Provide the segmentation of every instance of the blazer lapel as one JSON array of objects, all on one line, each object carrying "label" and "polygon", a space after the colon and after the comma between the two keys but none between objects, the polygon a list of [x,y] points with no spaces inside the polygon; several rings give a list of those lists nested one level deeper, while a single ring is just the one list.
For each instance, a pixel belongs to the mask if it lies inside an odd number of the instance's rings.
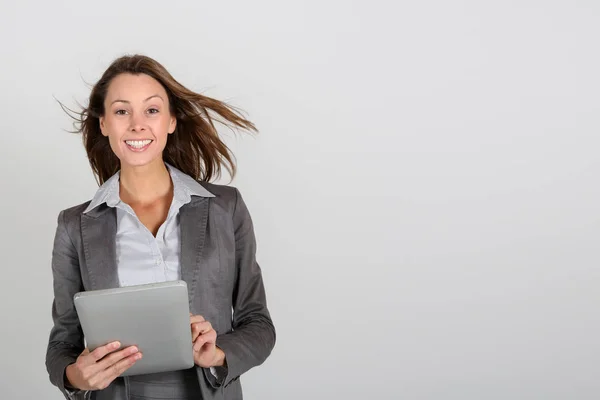
[{"label": "blazer lapel", "polygon": [[[115,208],[102,205],[81,216],[81,229],[83,246],[86,265],[90,279],[92,290],[115,288],[119,286],[116,258],[116,247],[115,243],[117,226]],[[181,251],[180,257],[181,271],[181,279],[187,283],[190,304],[194,294],[200,272],[201,259],[205,243],[209,212],[209,198],[193,196],[190,202],[180,208],[180,229]]]},{"label": "blazer lapel", "polygon": [[209,211],[209,198],[193,196],[190,202],[181,207],[180,212],[180,227],[181,249],[180,260],[182,280],[187,283],[190,306],[194,295],[194,291],[196,287],[200,270],[199,266],[203,250],[206,237],[207,226]]},{"label": "blazer lapel", "polygon": [[81,230],[85,261],[90,279],[92,290],[115,288],[119,286],[116,259],[116,244],[115,244],[117,225],[116,218],[116,209],[102,205],[81,216]]}]

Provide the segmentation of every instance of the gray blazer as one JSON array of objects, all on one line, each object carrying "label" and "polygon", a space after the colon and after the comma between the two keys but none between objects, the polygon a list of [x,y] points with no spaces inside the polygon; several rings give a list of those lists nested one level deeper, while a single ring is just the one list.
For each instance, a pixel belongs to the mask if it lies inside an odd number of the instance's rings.
[{"label": "gray blazer", "polygon": [[[254,366],[261,365],[270,354],[275,344],[276,334],[268,309],[260,267],[255,258],[256,244],[252,221],[247,208],[238,190],[231,187],[200,182],[216,197],[203,197],[193,196],[191,202],[180,208],[181,250],[181,274],[188,287],[191,313],[201,315],[212,324],[217,333],[217,345],[225,352],[228,368],[226,379],[219,386],[208,369],[196,367],[200,387],[204,400],[224,400],[243,399],[239,376]],[[84,348],[83,336],[72,297],[77,291],[102,289],[118,287],[115,244],[116,227],[116,210],[104,204],[84,215],[88,202],[59,212],[52,256],[54,299],[52,306],[53,327],[50,332],[46,358],[46,365],[50,380],[68,398],[64,383],[66,366],[75,361]],[[127,400],[127,378],[118,378],[107,388],[101,391],[102,397],[117,400]],[[84,391],[75,396],[84,399]]]}]

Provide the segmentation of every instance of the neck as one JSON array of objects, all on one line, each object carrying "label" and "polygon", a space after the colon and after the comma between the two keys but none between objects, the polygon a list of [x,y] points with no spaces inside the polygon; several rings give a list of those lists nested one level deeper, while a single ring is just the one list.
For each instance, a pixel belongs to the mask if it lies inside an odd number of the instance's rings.
[{"label": "neck", "polygon": [[134,204],[139,205],[149,205],[172,194],[172,184],[169,172],[166,166],[162,160],[158,162],[143,166],[135,167],[121,165],[119,186],[121,200],[130,205]]}]

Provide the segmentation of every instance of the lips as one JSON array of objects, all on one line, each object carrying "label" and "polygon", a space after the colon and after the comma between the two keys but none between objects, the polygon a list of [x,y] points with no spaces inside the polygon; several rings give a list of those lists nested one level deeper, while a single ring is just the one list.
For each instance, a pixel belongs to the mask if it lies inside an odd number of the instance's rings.
[{"label": "lips", "polygon": [[126,140],[125,143],[128,148],[133,151],[138,152],[146,150],[151,144],[154,141],[150,139],[146,139],[142,140]]}]

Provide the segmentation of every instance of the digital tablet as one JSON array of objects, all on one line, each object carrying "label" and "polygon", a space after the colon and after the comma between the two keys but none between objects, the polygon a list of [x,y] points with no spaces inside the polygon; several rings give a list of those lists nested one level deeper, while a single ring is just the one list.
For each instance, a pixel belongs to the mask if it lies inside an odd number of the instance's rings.
[{"label": "digital tablet", "polygon": [[74,302],[87,346],[91,352],[96,348],[114,341],[119,341],[122,349],[131,345],[137,346],[143,357],[120,376],[126,376],[187,369],[194,366],[187,284],[183,280],[139,285],[109,289],[80,292],[74,295]]}]

